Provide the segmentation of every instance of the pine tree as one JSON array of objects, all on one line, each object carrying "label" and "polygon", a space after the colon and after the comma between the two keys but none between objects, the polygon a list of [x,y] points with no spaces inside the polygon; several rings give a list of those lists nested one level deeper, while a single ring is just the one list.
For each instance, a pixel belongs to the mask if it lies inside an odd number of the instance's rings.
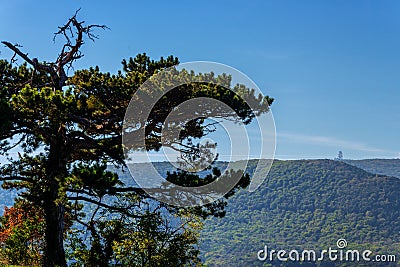
[{"label": "pine tree", "polygon": [[[142,189],[124,186],[116,174],[107,170],[107,164],[113,164],[120,167],[125,166],[122,145],[122,134],[125,111],[133,95],[142,83],[159,71],[180,63],[176,57],[171,56],[152,61],[145,53],[121,62],[124,68],[116,74],[104,73],[97,66],[75,72],[71,77],[67,77],[67,72],[76,60],[82,57],[81,48],[85,40],[93,40],[98,37],[93,33],[96,28],[107,29],[105,25],[86,25],[78,20],[76,13],[59,30],[54,37],[65,37],[65,42],[55,62],[44,62],[23,53],[20,46],[5,41],[1,42],[15,53],[10,62],[0,59],[0,150],[3,155],[7,155],[13,147],[18,146],[21,150],[18,158],[9,157],[10,163],[0,165],[0,180],[4,182],[2,187],[23,189],[21,197],[43,210],[45,225],[44,233],[45,243],[43,266],[67,266],[64,246],[65,214],[75,214],[77,207],[76,203],[88,202],[115,212],[127,213],[124,207],[103,202],[105,195],[134,194],[144,198],[149,197]],[[252,101],[259,104],[259,111],[251,110],[247,104],[230,90],[206,84],[191,84],[163,97],[149,117],[145,129],[146,146],[136,149],[157,150],[162,146],[159,136],[162,122],[174,107],[188,99],[201,96],[215,98],[228,103],[237,113],[244,122],[250,122],[256,112],[266,112],[273,99],[268,97],[261,99],[257,96],[252,96]],[[187,124],[184,132],[185,138],[205,136],[209,131],[204,120],[200,118]],[[222,215],[224,206],[223,202],[216,202],[203,207],[193,208],[192,211],[203,216],[212,215]],[[230,85],[230,76],[222,76],[214,77]],[[24,60],[24,64],[16,66],[15,61],[18,56]],[[245,186],[249,178],[245,177],[238,186]],[[231,114],[219,114],[227,118]],[[176,177],[184,179],[185,174]]]}]

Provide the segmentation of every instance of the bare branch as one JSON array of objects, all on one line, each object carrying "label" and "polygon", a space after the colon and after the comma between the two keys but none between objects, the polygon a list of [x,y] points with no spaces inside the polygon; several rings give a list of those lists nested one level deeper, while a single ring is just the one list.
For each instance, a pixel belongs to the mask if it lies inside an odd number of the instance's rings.
[{"label": "bare branch", "polygon": [[141,216],[129,213],[128,209],[126,207],[122,207],[112,206],[104,203],[100,201],[95,200],[87,197],[81,196],[78,196],[74,197],[69,197],[67,198],[71,201],[83,201],[95,204],[99,206],[110,210],[111,211],[115,211],[120,212],[127,215],[131,217],[137,218],[141,218]]},{"label": "bare branch", "polygon": [[32,60],[28,57],[28,54],[24,54],[24,53],[20,51],[19,47],[21,47],[20,45],[16,44],[14,45],[9,42],[5,41],[3,41],[1,42],[5,45],[15,53],[12,58],[15,62],[15,56],[18,55],[25,60],[25,61],[33,66],[34,64]]},{"label": "bare branch", "polygon": [[[85,35],[93,41],[98,38],[93,32],[94,27],[95,28],[109,29],[107,26],[94,24],[92,25],[84,26],[84,21],[80,22],[76,18],[79,8],[64,26],[58,27],[59,31],[55,33],[53,40],[55,40],[56,36],[60,35],[64,36],[66,42],[63,46],[61,51],[57,58],[56,62],[47,64],[41,63],[35,58],[31,58],[20,50],[18,44],[14,45],[6,41],[1,42],[14,52],[14,54],[11,59],[12,63],[16,61],[15,57],[18,55],[29,64],[33,66],[34,69],[43,71],[51,75],[56,90],[60,90],[65,84],[68,77],[67,76],[64,67],[72,68],[72,63],[83,56],[79,48],[84,44],[83,37]],[[72,38],[75,38],[74,44]]]},{"label": "bare branch", "polygon": [[25,177],[21,176],[16,176],[17,175],[13,176],[10,176],[0,177],[0,181],[22,181],[30,183],[32,183],[31,179],[29,179]]},{"label": "bare branch", "polygon": [[[79,49],[84,43],[83,39],[83,35],[86,34],[88,38],[93,41],[99,37],[93,34],[93,28],[97,28],[108,29],[107,25],[99,25],[95,24],[93,25],[83,26],[84,21],[80,22],[77,19],[77,15],[80,10],[79,8],[72,17],[68,21],[64,26],[58,27],[59,31],[54,34],[53,41],[55,40],[58,35],[63,35],[66,41],[58,57],[56,62],[57,68],[57,73],[63,83],[65,83],[67,77],[65,73],[64,66],[68,65],[68,69],[72,67],[72,63],[79,58],[83,57],[83,55]],[[72,39],[72,38],[75,38],[74,45]]]},{"label": "bare branch", "polygon": [[28,54],[24,54],[19,48],[20,46],[16,44],[16,45],[10,44],[12,43],[5,41],[1,42],[5,45],[15,53],[12,59],[15,58],[15,54],[19,56],[23,59],[29,64],[32,65],[35,70],[39,70],[44,71],[49,74],[50,74],[54,82],[58,81],[58,77],[54,70],[50,65],[42,64],[38,62],[37,58],[32,58],[28,57]]}]

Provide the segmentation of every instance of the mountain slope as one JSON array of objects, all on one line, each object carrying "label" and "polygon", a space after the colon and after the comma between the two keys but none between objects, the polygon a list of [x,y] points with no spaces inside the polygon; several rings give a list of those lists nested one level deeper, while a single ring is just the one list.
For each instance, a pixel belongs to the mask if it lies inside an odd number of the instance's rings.
[{"label": "mountain slope", "polygon": [[375,174],[380,174],[400,178],[400,159],[364,159],[362,160],[345,160],[343,161],[347,163]]},{"label": "mountain slope", "polygon": [[276,161],[270,171],[268,183],[264,183],[259,189],[252,193],[242,191],[230,199],[227,209],[227,216],[222,219],[211,219],[206,222],[202,235],[201,250],[208,266],[262,266],[263,263],[257,260],[257,252],[267,246],[276,249],[324,249],[330,246],[335,248],[337,239],[346,238],[350,248],[368,248],[374,252],[387,253],[399,253],[400,227],[400,179],[372,174],[358,168],[339,161],[323,160],[302,160],[300,161]]}]

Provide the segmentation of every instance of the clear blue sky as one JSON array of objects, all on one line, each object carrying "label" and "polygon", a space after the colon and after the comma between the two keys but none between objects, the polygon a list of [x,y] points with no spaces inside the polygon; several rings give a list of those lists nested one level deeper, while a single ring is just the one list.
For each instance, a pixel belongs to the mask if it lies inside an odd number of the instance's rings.
[{"label": "clear blue sky", "polygon": [[[55,59],[60,43],[52,43],[53,33],[81,6],[79,17],[89,23],[106,24],[111,30],[97,32],[101,38],[94,43],[87,42],[84,49],[85,57],[80,60],[76,69],[98,64],[103,71],[114,72],[120,68],[120,60],[144,52],[155,58],[172,54],[178,56],[181,62],[200,60],[207,60],[223,63],[239,69],[255,81],[264,93],[273,96],[276,100],[272,107],[277,127],[277,158],[285,159],[302,158],[334,158],[340,149],[346,158],[395,158],[400,156],[400,1],[190,1],[63,1],[62,5],[57,1],[12,1],[0,0],[0,39],[23,45],[23,50],[40,59],[50,61]],[[5,47],[0,47],[0,57],[9,58],[10,54]]]}]

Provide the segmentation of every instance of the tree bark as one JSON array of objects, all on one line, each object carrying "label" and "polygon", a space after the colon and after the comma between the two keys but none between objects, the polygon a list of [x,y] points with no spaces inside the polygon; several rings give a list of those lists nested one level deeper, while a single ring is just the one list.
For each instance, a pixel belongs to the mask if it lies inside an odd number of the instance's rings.
[{"label": "tree bark", "polygon": [[43,201],[43,210],[44,208],[46,226],[45,227],[45,237],[46,245],[44,253],[44,257],[43,266],[48,267],[67,267],[63,239],[64,231],[64,223],[65,207],[60,193],[60,189],[67,173],[67,155],[62,131],[66,129],[59,129],[59,130],[55,141],[50,144],[50,148],[48,160],[46,166],[46,171],[47,175],[46,184]]},{"label": "tree bark", "polygon": [[45,233],[46,246],[45,250],[43,266],[48,267],[53,267],[57,266],[62,267],[66,267],[67,265],[65,256],[65,252],[63,244],[64,220],[64,216],[65,210],[63,204],[55,204],[54,201],[48,201],[44,211],[45,215],[46,224]]}]

